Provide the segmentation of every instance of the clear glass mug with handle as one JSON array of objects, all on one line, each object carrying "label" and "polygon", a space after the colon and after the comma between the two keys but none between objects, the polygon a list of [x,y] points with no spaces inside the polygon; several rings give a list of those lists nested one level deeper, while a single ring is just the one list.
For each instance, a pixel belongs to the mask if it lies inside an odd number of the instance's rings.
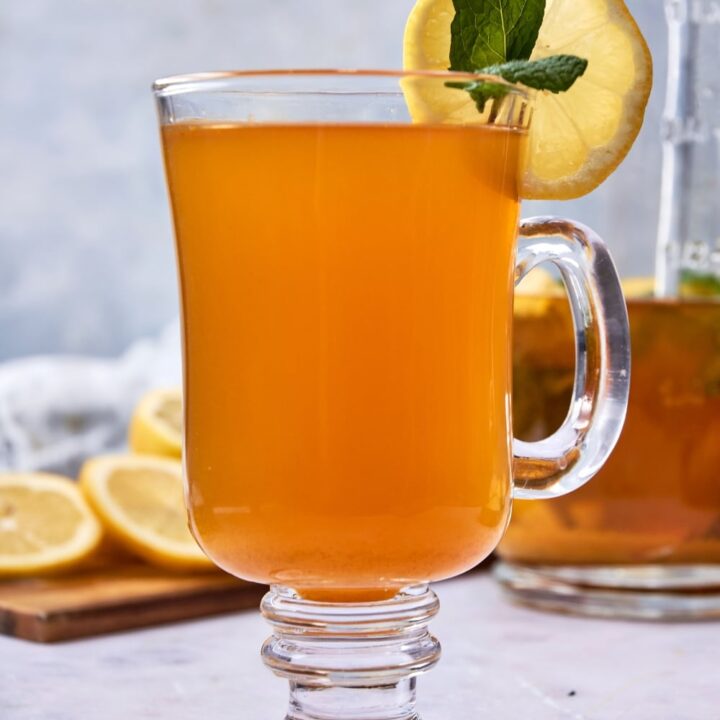
[{"label": "clear glass mug with handle", "polygon": [[[628,321],[618,279],[605,245],[589,229],[552,217],[525,221],[518,227],[522,172],[532,97],[494,78],[448,73],[320,71],[213,72],[159,80],[155,86],[175,229],[183,315],[186,483],[191,526],[204,551],[221,567],[238,576],[272,585],[261,606],[274,631],[262,650],[266,665],[291,682],[290,718],[414,718],[415,677],[438,662],[439,644],[426,628],[439,606],[428,582],[457,575],[483,560],[497,544],[509,520],[512,497],[543,498],[567,493],[587,481],[608,456],[621,430],[629,388]],[[545,261],[559,268],[573,309],[577,347],[576,389],[565,424],[551,437],[539,443],[513,443],[510,412],[511,331],[514,282]],[[479,80],[504,87],[473,123],[453,124],[451,107],[471,101],[464,87]],[[447,103],[449,122],[411,121],[405,95]]]}]

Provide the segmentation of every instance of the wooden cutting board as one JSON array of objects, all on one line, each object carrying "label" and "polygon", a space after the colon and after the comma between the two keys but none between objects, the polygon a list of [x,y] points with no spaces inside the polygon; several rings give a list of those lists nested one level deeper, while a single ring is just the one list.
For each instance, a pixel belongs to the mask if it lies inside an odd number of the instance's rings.
[{"label": "wooden cutting board", "polygon": [[208,573],[174,574],[139,564],[127,564],[92,568],[78,574],[40,579],[26,579],[0,582],[0,633],[37,642],[48,643],[224,613],[257,606],[267,588],[241,581],[220,572]]}]

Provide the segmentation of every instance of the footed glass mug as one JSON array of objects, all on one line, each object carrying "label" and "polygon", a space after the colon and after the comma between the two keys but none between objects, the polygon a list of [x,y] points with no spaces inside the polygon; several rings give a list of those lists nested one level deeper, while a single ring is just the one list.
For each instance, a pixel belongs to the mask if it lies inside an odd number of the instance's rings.
[{"label": "footed glass mug", "polygon": [[[618,279],[605,245],[588,229],[565,220],[542,218],[521,223],[517,248],[520,185],[531,97],[510,85],[473,121],[453,122],[454,108],[467,105],[466,83],[498,79],[449,73],[318,71],[218,72],[163,79],[155,84],[176,236],[182,300],[185,394],[185,464],[191,528],[205,551],[220,567],[237,576],[272,585],[261,606],[274,631],[261,652],[267,666],[291,683],[289,719],[415,719],[415,677],[437,663],[441,647],[426,627],[439,605],[427,583],[458,575],[486,557],[498,543],[509,519],[512,498],[552,498],[581,486],[600,468],[617,440],[625,414],[629,380],[628,322]],[[537,443],[512,442],[510,409],[513,284],[543,261],[553,263],[563,276],[572,306],[577,346],[575,389],[567,419],[553,436]],[[444,123],[410,119],[404,93],[416,103],[426,98],[448,110]]]}]

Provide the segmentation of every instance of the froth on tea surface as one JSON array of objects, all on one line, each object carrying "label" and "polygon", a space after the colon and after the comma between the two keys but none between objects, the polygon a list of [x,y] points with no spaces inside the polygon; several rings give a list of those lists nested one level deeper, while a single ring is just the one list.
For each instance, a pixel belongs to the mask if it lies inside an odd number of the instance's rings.
[{"label": "froth on tea surface", "polygon": [[173,204],[183,296],[187,402],[186,457],[194,531],[207,553],[223,568],[246,579],[292,586],[312,600],[376,599],[393,595],[401,585],[456,575],[485,558],[503,533],[510,490],[509,422],[511,290],[523,133],[505,128],[395,125],[259,125],[185,123],[163,127],[166,166]]}]

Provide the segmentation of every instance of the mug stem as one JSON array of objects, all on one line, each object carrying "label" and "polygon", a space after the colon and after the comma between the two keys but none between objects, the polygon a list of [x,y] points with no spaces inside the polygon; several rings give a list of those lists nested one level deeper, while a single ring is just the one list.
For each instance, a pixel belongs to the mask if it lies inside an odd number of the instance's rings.
[{"label": "mug stem", "polygon": [[273,634],[262,647],[262,660],[277,675],[288,679],[290,684],[290,701],[286,720],[419,720],[415,709],[416,677],[433,667],[440,658],[440,643],[428,632],[428,624],[438,611],[439,603],[436,594],[425,586],[414,586],[406,589],[390,600],[362,603],[335,603],[307,601],[286,587],[273,586],[261,603],[261,612],[273,627]]}]

